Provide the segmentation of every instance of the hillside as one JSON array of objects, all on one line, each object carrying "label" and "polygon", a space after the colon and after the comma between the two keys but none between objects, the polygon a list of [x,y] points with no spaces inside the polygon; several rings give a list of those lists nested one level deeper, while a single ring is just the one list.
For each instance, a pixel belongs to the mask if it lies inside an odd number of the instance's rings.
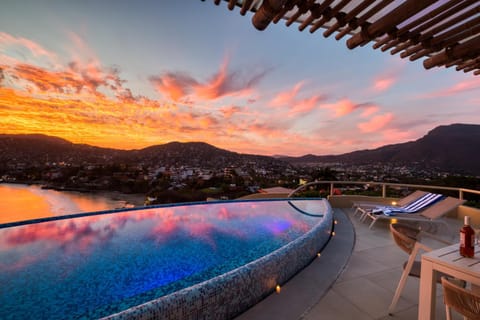
[{"label": "hillside", "polygon": [[204,142],[192,142],[186,143],[174,142],[149,147],[139,150],[121,150],[96,147],[83,144],[75,144],[60,138],[37,134],[27,135],[0,135],[0,162],[7,164],[11,162],[22,162],[30,164],[43,164],[47,162],[67,162],[71,164],[92,163],[117,163],[155,165],[160,164],[164,166],[199,166],[205,168],[219,168],[244,164],[251,162],[268,168],[285,168],[290,164],[272,157],[237,153],[217,148]]},{"label": "hillside", "polygon": [[384,146],[373,150],[364,150],[338,155],[319,156],[315,155],[307,155],[300,157],[285,157],[277,158],[265,156],[242,154],[218,148],[202,142],[191,142],[187,143],[173,142],[130,151],[96,147],[83,144],[75,144],[63,139],[41,135],[0,135],[0,163],[7,164],[13,162],[23,162],[29,164],[64,161],[72,164],[91,163],[117,163],[172,166],[191,166],[207,168],[218,168],[243,165],[251,162],[266,168],[283,170],[291,164],[299,166],[310,164],[341,163],[355,165],[378,163],[406,165],[464,174],[480,175],[480,125],[466,124],[454,124],[435,128],[423,137],[415,141]]},{"label": "hillside", "polygon": [[30,163],[61,162],[63,161],[72,163],[93,162],[107,161],[124,155],[126,151],[96,147],[84,144],[75,144],[61,138],[37,134],[24,134],[16,135],[0,134],[0,162],[5,163],[12,161]]},{"label": "hillside", "polygon": [[296,158],[281,158],[284,160],[297,165],[308,163],[329,163],[338,162],[350,164],[389,163],[394,163],[429,168],[438,168],[439,170],[458,173],[480,175],[480,125],[466,124],[451,124],[453,125],[440,126],[435,128],[429,132],[423,137],[415,141],[385,146],[371,150],[364,150],[338,155],[322,156],[308,155]]}]

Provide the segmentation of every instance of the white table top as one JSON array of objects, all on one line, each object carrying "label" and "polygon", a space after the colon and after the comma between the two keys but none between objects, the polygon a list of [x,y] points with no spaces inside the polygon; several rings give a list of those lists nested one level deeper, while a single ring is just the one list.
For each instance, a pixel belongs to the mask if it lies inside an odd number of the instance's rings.
[{"label": "white table top", "polygon": [[449,246],[426,253],[422,255],[422,259],[430,261],[436,265],[435,269],[446,267],[445,268],[453,269],[458,272],[464,273],[472,277],[479,277],[478,281],[480,284],[480,246],[475,246],[475,254],[473,258],[469,258],[463,257],[459,254],[459,244]]}]

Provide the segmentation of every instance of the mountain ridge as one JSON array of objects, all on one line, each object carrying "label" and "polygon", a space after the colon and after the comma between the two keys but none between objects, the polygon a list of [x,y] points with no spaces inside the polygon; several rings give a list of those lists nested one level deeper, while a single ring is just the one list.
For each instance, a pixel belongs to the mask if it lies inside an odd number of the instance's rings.
[{"label": "mountain ridge", "polygon": [[284,160],[296,164],[311,162],[327,163],[340,162],[349,164],[384,163],[414,164],[427,167],[434,167],[451,172],[471,174],[480,174],[480,131],[480,125],[470,124],[452,124],[439,126],[431,130],[424,136],[416,140],[402,143],[388,145],[373,149],[359,150],[339,155],[327,155],[323,156],[307,155],[302,157],[282,158]]},{"label": "mountain ridge", "polygon": [[62,138],[38,134],[23,134],[19,135],[5,134],[0,134],[0,160],[6,162],[14,160],[27,162],[32,161],[90,161],[99,162],[103,161],[154,162],[162,161],[169,164],[200,165],[227,166],[244,161],[257,161],[274,166],[281,166],[286,163],[295,165],[339,163],[348,164],[387,163],[393,163],[428,167],[449,172],[480,175],[480,125],[472,124],[452,124],[435,127],[424,136],[416,140],[383,146],[375,149],[359,150],[338,155],[316,155],[310,154],[298,157],[272,156],[255,155],[239,153],[219,148],[204,142],[179,142],[175,141],[164,144],[154,145],[140,149],[126,150],[98,147],[85,144],[76,144]]}]

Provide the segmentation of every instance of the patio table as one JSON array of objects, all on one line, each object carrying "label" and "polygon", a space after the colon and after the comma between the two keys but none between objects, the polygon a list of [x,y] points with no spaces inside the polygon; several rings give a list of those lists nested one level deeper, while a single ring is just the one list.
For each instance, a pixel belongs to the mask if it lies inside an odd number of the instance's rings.
[{"label": "patio table", "polygon": [[420,290],[419,297],[418,320],[435,319],[436,291],[436,272],[441,272],[463,280],[475,286],[480,286],[480,247],[476,245],[474,258],[468,258],[462,257],[459,253],[459,244],[455,244],[450,246],[431,251],[422,255],[421,261]]}]

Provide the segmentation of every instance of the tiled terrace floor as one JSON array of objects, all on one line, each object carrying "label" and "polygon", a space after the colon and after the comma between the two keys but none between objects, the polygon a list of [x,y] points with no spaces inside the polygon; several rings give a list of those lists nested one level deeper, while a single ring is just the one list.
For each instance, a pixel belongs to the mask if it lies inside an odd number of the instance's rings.
[{"label": "tiled terrace floor", "polygon": [[[320,319],[324,320],[333,319],[340,320],[344,319],[367,320],[375,319],[402,320],[417,319],[418,303],[419,280],[410,276],[408,280],[393,316],[389,316],[387,311],[402,272],[402,264],[408,257],[394,242],[388,227],[388,223],[379,223],[372,229],[367,228],[369,224],[360,222],[358,218],[352,216],[353,210],[336,208],[334,216],[346,219],[343,223],[352,223],[354,232],[353,250],[347,259],[343,270],[328,270],[328,267],[312,264],[284,286],[281,293],[272,295],[240,316],[237,320],[254,319],[306,319],[311,320]],[[448,219],[449,229],[438,224],[432,225],[423,225],[422,228],[427,229],[440,235],[447,240],[455,242],[457,236],[456,232],[459,228],[459,221]],[[337,277],[336,281],[327,283],[328,288],[322,293],[314,293],[315,283],[322,284],[322,272],[330,275],[326,277]],[[437,301],[437,319],[445,319],[445,312],[439,287]],[[437,242],[428,242],[431,247],[445,246]]]}]

